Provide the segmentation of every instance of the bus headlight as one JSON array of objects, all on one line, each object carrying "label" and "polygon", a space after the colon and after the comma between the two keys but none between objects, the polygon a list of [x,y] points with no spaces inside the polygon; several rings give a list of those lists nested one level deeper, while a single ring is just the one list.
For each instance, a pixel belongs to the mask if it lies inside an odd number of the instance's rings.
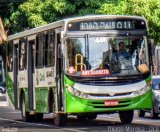
[{"label": "bus headlight", "polygon": [[66,84],[66,88],[67,88],[69,92],[73,94],[74,92],[74,90],[70,85]]},{"label": "bus headlight", "polygon": [[80,96],[81,93],[79,92],[81,91],[75,90],[74,95],[76,96]]},{"label": "bus headlight", "polygon": [[86,93],[84,93],[74,88],[68,84],[66,84],[66,87],[69,92],[75,96],[77,96],[81,98],[88,98],[88,94]]},{"label": "bus headlight", "polygon": [[135,97],[136,96],[139,96],[144,94],[148,92],[150,89],[150,85],[146,85],[146,86],[139,90],[134,92]]}]

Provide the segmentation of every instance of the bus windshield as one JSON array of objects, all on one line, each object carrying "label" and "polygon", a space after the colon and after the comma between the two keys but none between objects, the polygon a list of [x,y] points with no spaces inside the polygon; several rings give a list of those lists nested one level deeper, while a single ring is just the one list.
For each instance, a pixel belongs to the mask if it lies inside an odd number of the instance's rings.
[{"label": "bus windshield", "polygon": [[67,38],[66,43],[66,72],[71,75],[84,76],[110,76],[114,76],[131,75],[140,74],[140,72],[138,68],[139,65],[144,64],[148,67],[148,60],[146,46],[146,39],[144,36],[138,37],[113,37],[89,36],[84,36],[86,37],[81,37],[73,38],[71,37]]}]

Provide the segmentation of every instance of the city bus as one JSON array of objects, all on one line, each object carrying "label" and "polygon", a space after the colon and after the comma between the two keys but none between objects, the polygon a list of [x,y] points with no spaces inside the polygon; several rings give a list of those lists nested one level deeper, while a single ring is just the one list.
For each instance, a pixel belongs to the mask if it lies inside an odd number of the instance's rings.
[{"label": "city bus", "polygon": [[[151,70],[150,45],[147,36],[147,31],[148,29],[146,19],[139,16],[115,15],[88,15],[78,17],[68,18],[42,26],[11,35],[8,38],[8,42],[6,45],[6,82],[8,94],[16,109],[20,109],[22,114],[23,121],[43,120],[43,114],[53,113],[53,118],[55,125],[60,126],[67,124],[67,118],[71,115],[75,116],[80,120],[95,120],[98,114],[103,114],[118,113],[122,123],[131,123],[134,115],[134,110],[149,109],[152,107]],[[126,51],[131,55],[127,58],[119,56],[120,49],[119,44],[121,41],[125,44]]]}]

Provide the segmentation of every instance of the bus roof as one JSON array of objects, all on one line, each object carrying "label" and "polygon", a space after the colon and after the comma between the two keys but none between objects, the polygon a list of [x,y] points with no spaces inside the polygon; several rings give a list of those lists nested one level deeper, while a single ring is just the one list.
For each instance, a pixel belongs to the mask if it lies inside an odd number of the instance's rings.
[{"label": "bus roof", "polygon": [[81,16],[73,17],[64,19],[62,20],[69,21],[70,21],[82,19],[91,19],[96,18],[94,19],[105,18],[103,19],[109,18],[107,19],[112,18],[112,19],[125,18],[123,19],[127,18],[130,19],[128,18],[133,19],[143,19],[145,21],[147,20],[145,18],[141,16],[137,16],[125,15],[84,15],[86,16]]},{"label": "bus roof", "polygon": [[13,40],[15,40],[19,38],[32,35],[40,32],[49,30],[55,28],[62,27],[66,24],[72,21],[77,21],[83,19],[81,20],[85,19],[84,20],[94,19],[92,18],[96,19],[100,19],[98,18],[105,19],[117,19],[121,18],[128,19],[140,19],[145,21],[146,23],[146,19],[144,17],[138,16],[121,15],[120,15],[84,15],[86,16],[82,16],[67,18],[54,22],[50,23],[49,24],[34,28],[23,31],[12,35],[8,36],[8,41]]}]

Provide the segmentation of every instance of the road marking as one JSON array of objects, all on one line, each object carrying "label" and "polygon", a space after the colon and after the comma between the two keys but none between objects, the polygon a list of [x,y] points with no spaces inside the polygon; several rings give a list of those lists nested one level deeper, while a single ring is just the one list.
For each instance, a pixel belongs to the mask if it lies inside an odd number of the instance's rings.
[{"label": "road marking", "polygon": [[42,126],[54,128],[59,128],[63,130],[67,130],[77,132],[88,132],[86,131],[79,130],[67,128],[63,128],[51,125],[42,124],[38,123],[32,123],[20,121],[17,121],[9,119],[0,118],[0,120],[9,121],[11,121],[17,123],[23,123],[33,125]]}]

